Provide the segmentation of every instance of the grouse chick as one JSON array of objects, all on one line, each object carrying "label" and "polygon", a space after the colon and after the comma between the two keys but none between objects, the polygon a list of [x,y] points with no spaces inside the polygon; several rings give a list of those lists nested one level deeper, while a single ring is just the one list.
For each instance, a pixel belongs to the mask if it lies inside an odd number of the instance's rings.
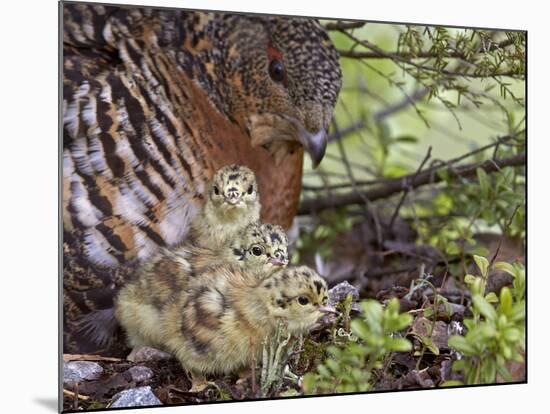
[{"label": "grouse chick", "polygon": [[231,240],[246,226],[259,220],[261,207],[255,175],[249,168],[239,165],[228,165],[218,170],[209,185],[204,207],[195,217],[191,225],[190,238],[195,245],[215,250],[223,247]]},{"label": "grouse chick", "polygon": [[252,223],[245,228],[233,241],[231,245],[231,252],[234,258],[246,268],[255,274],[259,280],[266,277],[288,265],[289,260],[288,255],[288,238],[284,230],[281,226],[270,224]]},{"label": "grouse chick", "polygon": [[[117,315],[122,316],[121,322],[127,330],[133,324],[129,338],[132,346],[150,345],[174,354],[185,369],[198,376],[232,373],[247,366],[258,357],[264,339],[274,334],[279,323],[283,323],[290,334],[304,333],[311,328],[324,312],[334,310],[327,306],[327,284],[315,271],[304,266],[287,268],[259,282],[254,274],[236,266],[225,265],[213,267],[191,279],[164,304],[141,306],[131,311],[121,301],[117,307]],[[135,285],[135,293],[146,296],[149,292]],[[152,331],[153,335],[144,334]]]},{"label": "grouse chick", "polygon": [[126,284],[120,291],[115,301],[115,317],[126,330],[129,347],[150,346],[159,346],[161,333],[160,328],[161,310],[165,304],[175,297],[202,274],[207,273],[213,268],[221,266],[237,266],[258,280],[265,279],[288,264],[287,239],[283,229],[279,226],[254,223],[241,232],[232,245],[216,251],[186,244],[174,250],[165,249],[144,264],[137,272],[135,278]]},{"label": "grouse chick", "polygon": [[224,374],[228,374],[250,366],[253,360],[258,360],[263,340],[275,334],[278,324],[282,322],[290,334],[299,334],[308,331],[322,315],[325,311],[334,311],[326,305],[327,297],[327,286],[325,281],[312,270],[306,267],[293,267],[285,269],[264,280],[258,284],[254,275],[234,267],[219,267],[201,275],[200,279],[189,285],[174,301],[167,304],[162,311],[162,347],[175,355],[185,369],[198,376]]}]

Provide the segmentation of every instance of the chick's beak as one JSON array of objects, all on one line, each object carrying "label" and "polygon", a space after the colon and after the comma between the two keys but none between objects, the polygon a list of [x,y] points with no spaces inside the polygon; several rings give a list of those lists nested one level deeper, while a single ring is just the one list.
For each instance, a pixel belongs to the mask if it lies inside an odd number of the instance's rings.
[{"label": "chick's beak", "polygon": [[325,128],[321,128],[320,130],[315,133],[311,133],[304,128],[300,128],[299,132],[298,139],[310,156],[312,161],[313,168],[317,167],[323,158],[325,153],[328,140],[328,136]]},{"label": "chick's beak", "polygon": [[320,305],[318,308],[319,311],[325,313],[329,313],[338,314],[338,312],[333,306],[329,305]]},{"label": "chick's beak", "polygon": [[241,200],[240,197],[235,197],[231,198],[225,197],[224,199],[226,203],[231,204],[229,205],[234,205],[238,204]]},{"label": "chick's beak", "polygon": [[275,266],[282,266],[287,264],[289,262],[285,259],[276,257],[272,257],[269,259],[269,263],[273,264]]}]

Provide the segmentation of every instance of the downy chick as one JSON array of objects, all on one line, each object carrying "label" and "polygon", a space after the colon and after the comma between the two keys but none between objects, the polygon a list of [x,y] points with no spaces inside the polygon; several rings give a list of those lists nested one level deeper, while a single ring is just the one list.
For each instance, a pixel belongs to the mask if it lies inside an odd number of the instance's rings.
[{"label": "downy chick", "polygon": [[218,170],[213,176],[206,194],[206,202],[191,224],[190,239],[194,245],[215,250],[224,246],[241,230],[251,223],[259,221],[261,207],[259,197],[258,189],[254,172],[245,166],[237,165],[228,165]]},{"label": "downy chick", "polygon": [[132,280],[127,283],[119,292],[115,302],[115,316],[127,333],[128,343],[131,347],[148,346],[159,347],[160,338],[160,319],[163,306],[182,291],[190,281],[197,279],[201,274],[217,266],[235,266],[246,271],[258,281],[268,277],[288,264],[287,238],[283,229],[276,225],[253,223],[243,229],[231,244],[216,251],[187,244],[172,250],[165,249],[145,263]]},{"label": "downy chick", "polygon": [[314,270],[304,266],[287,268],[259,282],[255,276],[235,266],[220,266],[209,270],[190,282],[182,292],[162,309],[161,328],[161,347],[176,356],[184,368],[194,375],[228,374],[249,366],[253,360],[258,360],[262,347],[262,341],[275,334],[278,324],[282,322],[290,334],[306,333],[324,313],[335,311],[327,305],[327,284]]}]

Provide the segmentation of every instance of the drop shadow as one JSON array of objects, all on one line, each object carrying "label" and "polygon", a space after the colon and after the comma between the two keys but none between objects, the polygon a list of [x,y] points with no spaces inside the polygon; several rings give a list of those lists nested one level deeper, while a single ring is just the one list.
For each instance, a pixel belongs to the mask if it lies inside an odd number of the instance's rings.
[{"label": "drop shadow", "polygon": [[35,398],[34,401],[35,402],[39,405],[46,408],[51,411],[56,413],[59,412],[58,409],[58,400],[57,398],[45,397],[38,397],[40,398]]}]

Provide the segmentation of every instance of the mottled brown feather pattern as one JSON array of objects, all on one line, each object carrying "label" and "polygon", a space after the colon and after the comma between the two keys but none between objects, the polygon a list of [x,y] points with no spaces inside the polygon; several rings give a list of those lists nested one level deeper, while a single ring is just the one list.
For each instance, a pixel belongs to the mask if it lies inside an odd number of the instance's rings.
[{"label": "mottled brown feather pattern", "polygon": [[[255,172],[262,199],[261,220],[288,227],[297,210],[300,191],[304,141],[309,151],[308,136],[327,128],[341,83],[337,53],[319,23],[314,20],[186,11],[76,4],[63,4],[63,204],[64,250],[64,350],[77,353],[84,343],[91,350],[93,338],[82,335],[82,316],[85,325],[94,320],[89,311],[105,310],[103,297],[96,305],[85,290],[101,289],[106,297],[113,295],[132,268],[155,254],[160,248],[178,245],[187,235],[190,223],[203,204],[207,184],[216,170],[227,164],[245,165]],[[267,47],[276,47],[281,53],[289,81],[284,85],[274,82],[268,74]]]}]

